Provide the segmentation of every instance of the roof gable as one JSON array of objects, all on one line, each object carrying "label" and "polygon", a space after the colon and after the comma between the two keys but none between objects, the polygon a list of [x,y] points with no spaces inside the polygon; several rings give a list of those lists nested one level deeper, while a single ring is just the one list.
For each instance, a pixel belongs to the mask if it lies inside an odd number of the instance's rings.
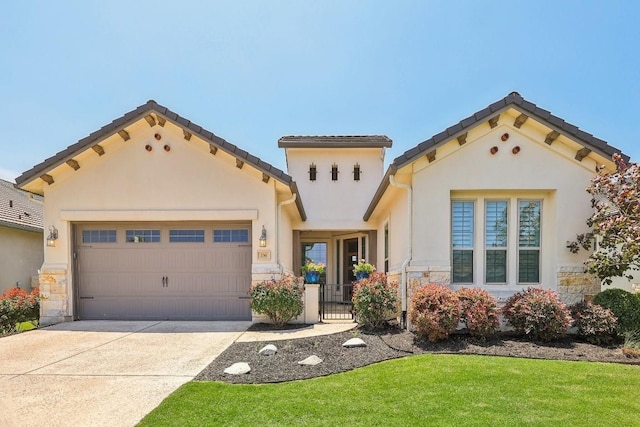
[{"label": "roof gable", "polygon": [[265,182],[272,178],[288,187],[292,194],[296,195],[296,205],[302,220],[306,220],[306,214],[295,182],[288,174],[207,130],[150,99],[148,102],[127,113],[44,161],[25,172],[16,179],[17,186],[24,188],[29,183],[39,179],[51,185],[55,182],[48,172],[65,163],[75,169],[80,167],[78,163],[74,158],[80,154],[92,149],[100,156],[105,154],[104,148],[100,145],[101,141],[117,134],[125,141],[131,138],[126,128],[144,119],[152,127],[157,125],[163,127],[169,122],[183,130],[184,140],[191,140],[193,135],[210,144],[211,153],[214,154],[219,150],[235,158],[238,168],[247,165],[261,172]]},{"label": "roof gable", "polygon": [[42,197],[38,196],[31,196],[30,194],[15,187],[13,183],[0,179],[0,225],[12,228],[41,232],[43,231],[43,214]]},{"label": "roof gable", "polygon": [[582,148],[576,152],[575,158],[580,161],[591,152],[598,154],[605,158],[610,159],[613,154],[618,153],[626,160],[630,159],[618,149],[610,145],[606,142],[586,132],[526,100],[518,92],[512,92],[504,98],[475,113],[406,151],[395,159],[387,170],[363,218],[366,222],[371,216],[380,200],[389,186],[390,176],[395,174],[398,170],[426,156],[430,162],[435,160],[438,148],[453,140],[458,140],[458,144],[462,146],[466,143],[467,133],[472,129],[487,122],[492,129],[499,125],[502,113],[512,109],[519,112],[511,125],[519,129],[528,119],[532,119],[549,129],[544,141],[547,145],[552,145],[561,135],[579,144]]}]

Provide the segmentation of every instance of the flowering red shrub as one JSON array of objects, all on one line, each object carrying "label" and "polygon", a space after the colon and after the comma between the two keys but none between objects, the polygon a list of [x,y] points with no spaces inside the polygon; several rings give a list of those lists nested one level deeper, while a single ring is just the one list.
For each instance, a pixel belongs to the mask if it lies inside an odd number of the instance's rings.
[{"label": "flowering red shrub", "polygon": [[585,302],[574,304],[571,308],[572,316],[574,320],[573,324],[577,329],[577,335],[594,344],[607,344],[613,341],[617,327],[617,320],[612,311],[595,304]]},{"label": "flowering red shrub", "polygon": [[0,334],[15,332],[18,324],[22,322],[39,320],[39,305],[40,301],[39,294],[39,288],[36,288],[30,293],[16,287],[7,290],[0,295]]},{"label": "flowering red shrub", "polygon": [[449,334],[455,331],[460,319],[461,313],[461,305],[460,301],[454,292],[446,286],[434,284],[428,284],[415,290],[411,298],[409,313],[409,319],[412,324],[417,335],[427,338],[430,341],[434,341],[447,338]]},{"label": "flowering red shrub", "polygon": [[273,323],[277,327],[282,327],[295,317],[301,314],[303,309],[303,303],[302,299],[303,291],[296,278],[290,275],[286,275],[285,277],[279,280],[272,280],[260,282],[251,289],[250,294],[251,299],[250,304],[251,309],[260,314],[266,315]]},{"label": "flowering red shrub", "polygon": [[517,332],[533,340],[549,341],[560,337],[566,333],[566,329],[572,321],[569,311],[563,303],[553,291],[536,288],[530,288],[512,295],[506,302],[503,311],[506,320]]},{"label": "flowering red shrub", "polygon": [[486,291],[478,288],[461,288],[456,293],[461,303],[462,312],[461,319],[465,324],[470,334],[474,336],[485,338],[495,333],[499,325],[499,314],[496,299]]},{"label": "flowering red shrub", "polygon": [[387,319],[389,314],[394,312],[397,308],[398,299],[397,294],[398,283],[394,282],[388,283],[386,274],[382,272],[372,272],[368,278],[364,278],[354,283],[352,300],[357,318],[357,321],[367,327],[374,328],[378,328],[382,327]]}]

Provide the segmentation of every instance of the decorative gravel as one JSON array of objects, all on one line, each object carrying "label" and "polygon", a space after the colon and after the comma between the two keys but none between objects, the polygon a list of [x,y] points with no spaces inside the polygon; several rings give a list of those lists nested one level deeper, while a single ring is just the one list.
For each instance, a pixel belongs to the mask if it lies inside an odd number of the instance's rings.
[{"label": "decorative gravel", "polygon": [[[346,371],[395,358],[427,353],[470,354],[578,361],[593,361],[619,363],[640,363],[638,359],[629,359],[623,355],[620,347],[601,347],[578,341],[571,337],[549,343],[532,343],[507,334],[500,334],[486,341],[471,338],[466,335],[455,335],[447,340],[434,343],[417,340],[413,333],[395,329],[375,333],[359,329],[336,334],[297,339],[243,343],[234,343],[196,377],[196,381],[221,381],[231,383],[269,383],[298,380],[322,376]],[[236,362],[247,362],[251,368],[251,372],[244,375],[233,375],[223,374],[224,370]],[[367,346],[355,348],[343,348],[342,344],[354,336],[364,340]],[[275,355],[265,356],[258,354],[259,350],[267,344],[274,344],[279,349]],[[312,355],[318,356],[323,362],[315,366],[302,366],[297,363]]]}]

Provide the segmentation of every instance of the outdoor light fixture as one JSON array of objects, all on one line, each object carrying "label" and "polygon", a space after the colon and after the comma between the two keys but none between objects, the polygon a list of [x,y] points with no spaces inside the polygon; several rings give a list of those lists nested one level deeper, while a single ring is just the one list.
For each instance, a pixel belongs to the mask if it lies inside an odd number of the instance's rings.
[{"label": "outdoor light fixture", "polygon": [[46,245],[49,247],[55,247],[55,242],[58,238],[58,231],[53,225],[49,227],[49,234],[46,241]]},{"label": "outdoor light fixture", "polygon": [[259,246],[262,247],[266,247],[267,239],[267,233],[265,228],[263,224],[261,234],[259,240]]}]

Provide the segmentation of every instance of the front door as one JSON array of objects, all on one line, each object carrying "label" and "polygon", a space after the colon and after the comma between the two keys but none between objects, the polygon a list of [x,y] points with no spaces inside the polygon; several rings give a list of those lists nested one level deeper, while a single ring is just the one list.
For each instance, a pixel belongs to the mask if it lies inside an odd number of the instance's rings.
[{"label": "front door", "polygon": [[343,269],[342,276],[344,284],[349,284],[355,281],[355,276],[353,272],[353,266],[358,263],[358,237],[343,240],[343,258],[342,265]]}]

